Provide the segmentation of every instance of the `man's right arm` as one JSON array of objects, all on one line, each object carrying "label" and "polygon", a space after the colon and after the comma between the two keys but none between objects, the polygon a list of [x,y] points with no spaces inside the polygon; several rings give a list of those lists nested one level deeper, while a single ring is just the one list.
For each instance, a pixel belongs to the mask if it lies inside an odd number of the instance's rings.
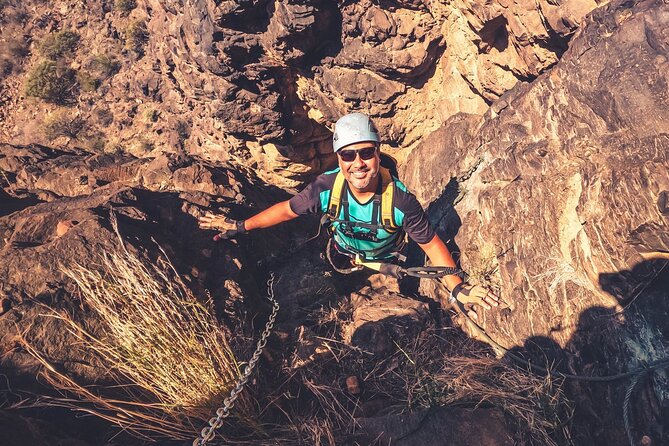
[{"label": "man's right arm", "polygon": [[302,191],[289,200],[278,203],[246,220],[242,222],[233,220],[223,215],[216,215],[209,212],[198,219],[200,227],[204,229],[215,229],[221,231],[217,238],[232,238],[240,234],[254,229],[267,228],[295,218],[300,215],[317,213],[321,211],[320,194],[324,191],[330,189],[336,176],[336,172],[328,174],[322,174]]},{"label": "man's right arm", "polygon": [[202,229],[214,229],[222,231],[222,233],[228,235],[226,238],[234,237],[235,235],[255,229],[270,227],[295,218],[299,215],[292,211],[288,201],[283,201],[257,214],[243,222],[243,229],[238,226],[238,222],[229,218],[224,215],[218,215],[208,212],[203,216],[198,219],[199,225]]},{"label": "man's right arm", "polygon": [[245,228],[247,231],[255,229],[270,227],[283,222],[291,220],[297,217],[299,215],[292,211],[288,200],[278,203],[248,219],[245,222]]}]

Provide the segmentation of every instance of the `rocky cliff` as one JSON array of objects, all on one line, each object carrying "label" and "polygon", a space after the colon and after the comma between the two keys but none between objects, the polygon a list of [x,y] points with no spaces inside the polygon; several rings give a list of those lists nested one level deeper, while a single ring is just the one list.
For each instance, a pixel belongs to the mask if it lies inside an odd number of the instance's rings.
[{"label": "rocky cliff", "polygon": [[[403,157],[422,138],[458,112],[482,114],[491,103],[521,80],[531,81],[557,61],[584,15],[598,4],[593,1],[536,2],[524,1],[484,3],[473,1],[440,2],[406,1],[373,2],[287,1],[98,2],[90,4],[67,1],[53,4],[5,1],[2,7],[3,32],[2,118],[1,139],[19,144],[41,143],[58,146],[87,146],[107,152],[119,149],[142,157],[158,152],[184,152],[217,161],[256,167],[260,176],[282,187],[295,187],[332,163],[328,129],[337,117],[349,110],[363,109],[375,117],[389,147]],[[38,69],[48,58],[61,68],[50,76],[64,88],[58,95],[29,87],[29,79],[44,73]],[[61,45],[61,52],[43,49],[66,32],[76,34],[71,46]],[[70,132],[49,131],[49,124],[58,119],[80,123]],[[58,103],[69,105],[65,117]],[[33,96],[47,96],[47,104]]]},{"label": "rocky cliff", "polygon": [[[429,375],[442,376],[446,395],[471,403],[481,394],[459,395],[450,385],[464,375],[479,384],[474,373],[452,357],[475,356],[499,384],[511,369],[485,362],[493,351],[478,331],[460,315],[445,321],[420,298],[445,292],[432,282],[419,284],[418,300],[405,299],[395,284],[377,276],[342,280],[331,276],[314,245],[287,259],[279,256],[307,238],[304,221],[212,246],[209,233],[198,230],[194,218],[211,209],[242,219],[282,198],[334,163],[330,142],[332,124],[343,112],[364,111],[375,119],[384,138],[383,150],[399,159],[401,179],[413,190],[473,281],[492,285],[504,299],[503,309],[485,313],[480,325],[498,342],[530,360],[578,375],[613,375],[667,356],[669,217],[669,86],[669,7],[660,0],[601,2],[586,0],[546,1],[409,0],[367,1],[168,1],[24,2],[0,1],[0,252],[2,371],[13,385],[2,392],[8,405],[24,398],[18,389],[49,393],[31,379],[43,368],[21,343],[28,340],[61,369],[88,383],[105,383],[104,364],[72,348],[73,336],[56,321],[41,318],[47,306],[85,318],[74,285],[63,276],[62,265],[71,259],[94,266],[98,253],[114,249],[118,238],[109,221],[112,209],[133,252],[148,262],[156,261],[163,246],[191,288],[204,297],[208,289],[229,332],[240,334],[236,350],[247,359],[258,312],[267,315],[260,299],[268,261],[281,277],[275,289],[283,304],[278,329],[263,360],[257,386],[267,385],[265,422],[294,425],[294,433],[273,431],[276,439],[368,441],[384,432],[387,440],[410,445],[473,431],[463,444],[627,444],[621,411],[629,381],[595,385],[567,381],[557,393],[537,381],[517,382],[573,403],[576,418],[567,424],[563,406],[525,406],[513,413],[502,397],[476,412],[417,410],[446,402]],[[669,384],[663,371],[655,369],[637,388],[632,404],[633,439],[660,444],[669,440]],[[324,418],[330,401],[340,401],[331,412],[349,411],[369,437],[353,436],[350,420]],[[539,436],[527,426],[552,417],[559,421]],[[404,398],[415,413],[395,415],[386,410]],[[368,377],[361,390],[340,381],[348,376]],[[460,327],[480,344],[461,334],[431,336]],[[41,437],[24,429],[15,444]],[[3,414],[3,424],[31,424]],[[96,445],[96,433],[86,433],[81,441]],[[527,422],[521,414],[535,411],[540,417]],[[296,405],[292,393],[311,397]]]}]

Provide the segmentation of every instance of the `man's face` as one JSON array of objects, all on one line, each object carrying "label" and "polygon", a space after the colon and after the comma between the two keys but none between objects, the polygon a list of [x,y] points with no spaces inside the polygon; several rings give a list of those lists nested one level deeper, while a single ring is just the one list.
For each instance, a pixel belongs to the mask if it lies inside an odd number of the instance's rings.
[{"label": "man's face", "polygon": [[[367,192],[376,186],[376,179],[379,171],[380,161],[380,156],[378,148],[374,142],[362,142],[349,145],[337,152],[339,165],[344,176],[348,183],[354,190]],[[370,155],[373,155],[368,159],[363,159]]]}]

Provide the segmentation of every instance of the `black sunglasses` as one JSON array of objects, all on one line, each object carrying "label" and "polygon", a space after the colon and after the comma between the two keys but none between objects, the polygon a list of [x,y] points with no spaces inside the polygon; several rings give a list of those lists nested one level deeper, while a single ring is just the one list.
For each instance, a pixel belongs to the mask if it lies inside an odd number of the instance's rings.
[{"label": "black sunglasses", "polygon": [[358,154],[362,160],[367,160],[371,159],[375,156],[377,148],[375,147],[368,147],[358,150],[346,149],[338,151],[337,153],[344,162],[353,162],[356,158],[356,154]]}]

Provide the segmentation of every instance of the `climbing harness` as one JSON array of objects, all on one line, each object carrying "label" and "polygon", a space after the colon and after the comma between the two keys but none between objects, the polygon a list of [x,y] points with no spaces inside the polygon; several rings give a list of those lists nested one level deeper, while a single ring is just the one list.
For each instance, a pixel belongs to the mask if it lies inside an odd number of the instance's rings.
[{"label": "climbing harness", "polygon": [[[362,270],[362,266],[353,265],[353,258],[342,253],[337,249],[334,243],[332,238],[330,238],[327,243],[325,251],[325,255],[331,266],[335,271],[341,274],[350,274],[354,272]],[[345,256],[350,259],[351,264],[350,268],[345,268],[339,267],[332,257],[332,252],[336,252],[340,254]]]},{"label": "climbing harness", "polygon": [[[403,234],[394,218],[394,205],[395,184],[389,169],[380,166],[380,188],[372,199],[372,212],[370,222],[355,221],[349,211],[348,184],[342,172],[338,172],[331,190],[326,210],[320,224],[329,226],[330,233],[338,233],[345,238],[383,244],[373,249],[368,248],[362,251],[355,248],[349,243],[345,243],[345,249],[355,254],[373,258],[386,257],[392,253],[388,251],[399,251],[399,245],[403,244]],[[380,230],[385,231],[386,235],[379,235]],[[341,212],[342,218],[338,218]]]},{"label": "climbing harness", "polygon": [[399,279],[407,276],[419,278],[432,279],[436,279],[450,275],[455,275],[464,278],[465,272],[459,269],[452,267],[413,267],[405,268],[400,265],[380,262],[372,262],[363,260],[360,256],[355,256],[354,265],[359,265]]},{"label": "climbing harness", "polygon": [[213,439],[215,435],[215,431],[222,426],[224,418],[228,417],[234,405],[236,400],[246,384],[258,361],[273,327],[280,306],[274,296],[274,273],[270,271],[270,277],[267,283],[268,287],[268,298],[272,304],[272,310],[265,328],[262,333],[255,350],[238,381],[228,397],[224,399],[223,406],[216,410],[216,416],[211,418],[208,425],[201,430],[200,435],[192,442],[193,446],[205,446],[207,442]]},{"label": "climbing harness", "polygon": [[[347,190],[348,186],[343,173],[339,171],[335,179],[330,195],[327,207],[327,211],[324,216],[331,224],[336,223],[346,224],[355,227],[360,227],[368,229],[375,235],[377,229],[381,228],[390,233],[396,233],[399,228],[394,219],[393,204],[395,189],[394,183],[390,170],[384,167],[380,167],[379,171],[381,176],[381,195],[375,193],[373,207],[372,224],[350,221],[348,206]],[[343,208],[344,218],[339,220],[339,213]],[[379,220],[379,207],[381,212]]]},{"label": "climbing harness", "polygon": [[[395,187],[389,168],[380,167],[381,181],[381,194],[375,194],[371,222],[377,222],[383,224],[373,224],[350,221],[350,216],[348,211],[347,184],[343,174],[339,172],[336,177],[331,191],[327,208],[328,212],[324,213],[320,221],[318,232],[312,237],[279,255],[271,255],[256,262],[258,267],[269,266],[294,255],[320,236],[322,227],[329,227],[329,233],[333,233],[333,224],[338,223],[338,230],[348,237],[375,242],[379,242],[377,229],[383,229],[388,232],[395,235],[391,242],[381,248],[358,251],[351,247],[347,247],[346,251],[353,251],[351,257],[355,256],[376,258],[380,256],[397,258],[402,262],[406,258],[400,253],[406,245],[406,238],[395,222],[393,211],[394,191]],[[348,269],[337,268],[334,264],[330,255],[330,245],[332,238],[329,238],[326,256],[336,271],[343,274],[347,274],[361,269],[359,266]],[[353,228],[364,228],[370,232],[356,232]],[[343,209],[344,219],[337,219],[339,212]],[[379,219],[379,209],[382,211]]]}]

